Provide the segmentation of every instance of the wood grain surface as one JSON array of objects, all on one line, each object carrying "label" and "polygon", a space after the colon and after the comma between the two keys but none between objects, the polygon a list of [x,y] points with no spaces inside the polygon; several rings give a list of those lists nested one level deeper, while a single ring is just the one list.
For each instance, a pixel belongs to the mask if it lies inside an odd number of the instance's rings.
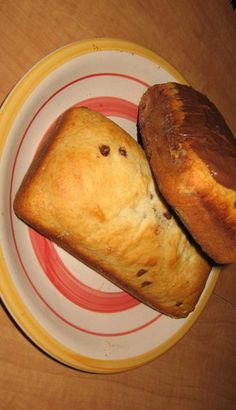
[{"label": "wood grain surface", "polygon": [[[236,266],[230,265],[222,271],[214,291],[206,307],[190,331],[170,350],[149,364],[128,372],[111,375],[93,375],[67,368],[48,357],[27,340],[13,323],[2,304],[0,306],[0,410],[57,409],[123,409],[174,410],[236,409]],[[230,1],[223,0],[41,0],[0,0],[0,103],[19,79],[31,66],[56,48],[78,40],[94,37],[116,37],[138,43],[152,50],[167,60],[195,87],[207,94],[218,106],[236,136],[236,14]]]}]

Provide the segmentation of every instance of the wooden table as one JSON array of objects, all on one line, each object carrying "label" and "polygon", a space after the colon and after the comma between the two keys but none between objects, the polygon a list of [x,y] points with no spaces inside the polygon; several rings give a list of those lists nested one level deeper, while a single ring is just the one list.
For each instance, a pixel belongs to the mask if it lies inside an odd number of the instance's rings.
[{"label": "wooden table", "polygon": [[[221,274],[215,289],[205,309],[195,324],[180,342],[163,355],[149,364],[125,373],[110,375],[95,375],[73,370],[57,363],[36,349],[19,331],[12,322],[1,304],[0,311],[0,410],[35,409],[132,409],[225,409],[236,409],[236,384],[235,380],[236,364],[236,266],[228,266]],[[190,84],[206,93],[216,104],[224,115],[232,130],[236,135],[236,15],[229,0],[125,0],[21,0],[0,0],[0,102],[4,98],[21,76],[36,62],[55,49],[71,42],[96,36],[117,37],[138,43],[158,53],[178,69]]]}]

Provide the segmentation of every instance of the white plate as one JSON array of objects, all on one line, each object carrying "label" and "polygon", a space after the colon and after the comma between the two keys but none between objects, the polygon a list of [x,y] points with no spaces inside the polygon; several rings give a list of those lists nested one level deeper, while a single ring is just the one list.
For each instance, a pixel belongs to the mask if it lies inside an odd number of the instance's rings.
[{"label": "white plate", "polygon": [[99,111],[110,117],[136,138],[137,106],[141,96],[149,85],[169,81],[175,81],[184,83],[184,79],[168,64],[152,52],[138,45],[114,39],[93,39],[72,44],[55,51],[32,68],[16,86],[3,104],[0,113],[0,149],[1,153],[0,184],[1,189],[0,202],[1,234],[0,241],[0,287],[2,299],[13,317],[25,333],[42,349],[57,360],[73,367],[93,372],[107,373],[127,370],[141,365],[158,356],[179,340],[194,322],[210,296],[218,275],[217,270],[212,270],[205,289],[195,311],[186,319],[171,319],[143,305],[107,281],[99,275],[33,231],[16,218],[12,210],[12,202],[16,191],[44,135],[54,120],[64,111],[75,104],[86,105]]}]

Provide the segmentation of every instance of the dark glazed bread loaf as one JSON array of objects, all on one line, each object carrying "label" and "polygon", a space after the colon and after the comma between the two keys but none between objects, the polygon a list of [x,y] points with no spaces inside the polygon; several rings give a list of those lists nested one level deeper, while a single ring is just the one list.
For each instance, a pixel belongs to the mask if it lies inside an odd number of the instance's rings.
[{"label": "dark glazed bread loaf", "polygon": [[236,262],[236,140],[218,110],[206,97],[189,86],[173,83],[168,83],[151,86],[142,97],[139,108],[139,127],[144,147],[159,188],[165,198],[180,217],[195,239],[207,254],[218,263],[227,263]]},{"label": "dark glazed bread loaf", "polygon": [[176,317],[185,317],[193,310],[204,287],[210,270],[209,264],[189,240],[156,191],[150,168],[144,152],[132,137],[110,120],[100,114],[85,108],[74,108],[65,113],[55,127],[49,138],[36,155],[23,181],[14,201],[15,212],[25,222],[82,261],[146,304],[168,315]]}]

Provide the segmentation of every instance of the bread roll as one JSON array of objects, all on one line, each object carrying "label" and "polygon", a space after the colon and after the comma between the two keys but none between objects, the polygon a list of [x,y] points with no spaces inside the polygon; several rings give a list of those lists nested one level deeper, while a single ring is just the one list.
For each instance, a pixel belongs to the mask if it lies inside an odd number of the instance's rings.
[{"label": "bread roll", "polygon": [[185,317],[193,310],[204,287],[210,270],[208,262],[189,239],[156,190],[149,165],[144,152],[137,142],[116,124],[102,115],[86,108],[72,108],[60,117],[47,140],[36,155],[15,197],[14,208],[17,216],[29,225],[86,264],[144,303],[165,314],[177,317]]},{"label": "bread roll", "polygon": [[203,250],[215,261],[219,263],[232,263],[236,261],[236,140],[218,110],[206,97],[189,86],[172,83],[151,86],[142,97],[139,107],[139,126],[143,144],[159,187],[164,197],[174,209]]}]

